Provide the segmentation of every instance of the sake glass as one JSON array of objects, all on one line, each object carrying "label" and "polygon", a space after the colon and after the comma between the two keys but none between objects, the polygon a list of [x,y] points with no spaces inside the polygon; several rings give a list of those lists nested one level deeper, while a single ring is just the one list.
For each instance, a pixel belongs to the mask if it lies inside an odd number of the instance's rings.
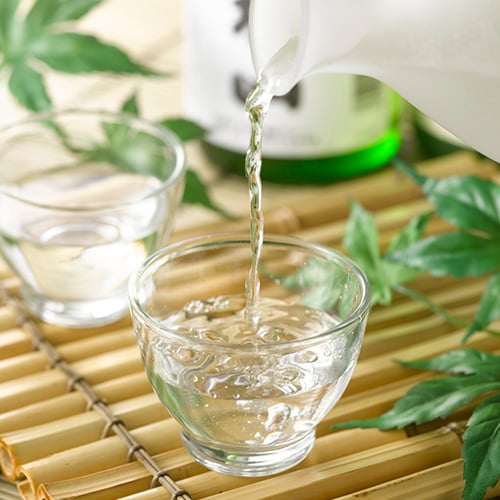
[{"label": "sake glass", "polygon": [[73,327],[91,327],[113,322],[128,312],[127,285],[130,276],[150,254],[164,244],[168,237],[183,190],[185,167],[183,147],[177,137],[167,130],[126,114],[91,111],[69,110],[50,114],[37,114],[0,131],[0,253],[20,280],[22,297],[29,311],[46,322]]},{"label": "sake glass", "polygon": [[369,287],[365,275],[352,261],[335,250],[288,236],[267,236],[264,242],[259,266],[260,286],[257,308],[260,316],[251,320],[246,316],[246,284],[251,255],[248,235],[221,234],[206,236],[170,245],[152,255],[131,278],[129,292],[131,313],[138,345],[147,374],[156,394],[181,426],[184,445],[196,460],[216,471],[239,476],[264,476],[288,469],[304,459],[314,444],[316,427],[342,395],[355,368],[361,345],[370,303]]}]

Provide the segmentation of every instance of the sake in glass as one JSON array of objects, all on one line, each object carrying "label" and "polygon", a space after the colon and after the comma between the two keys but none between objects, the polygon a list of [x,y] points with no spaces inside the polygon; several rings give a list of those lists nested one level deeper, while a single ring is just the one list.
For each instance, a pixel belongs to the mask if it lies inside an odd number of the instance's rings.
[{"label": "sake in glass", "polygon": [[35,115],[0,131],[0,253],[20,280],[22,297],[28,309],[36,316],[47,322],[73,327],[91,327],[113,322],[128,312],[127,284],[131,275],[149,255],[165,242],[171,229],[175,212],[183,192],[185,165],[183,148],[176,136],[167,130],[129,115],[92,111],[64,111],[56,113]]},{"label": "sake in glass", "polygon": [[249,314],[246,297],[251,254],[249,236],[221,234],[205,236],[167,246],[150,257],[131,279],[129,289],[131,313],[138,344],[149,380],[159,398],[181,426],[184,445],[196,460],[216,471],[239,476],[262,476],[276,473],[294,466],[307,456],[314,443],[316,426],[338,401],[348,384],[358,359],[370,303],[369,287],[365,275],[353,262],[335,250],[287,236],[267,236],[264,241],[259,266],[260,286],[256,308]]}]

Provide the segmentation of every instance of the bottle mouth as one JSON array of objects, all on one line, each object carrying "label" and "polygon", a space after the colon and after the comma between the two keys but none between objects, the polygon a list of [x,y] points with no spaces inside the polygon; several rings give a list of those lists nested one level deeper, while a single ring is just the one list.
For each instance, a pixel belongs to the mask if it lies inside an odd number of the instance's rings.
[{"label": "bottle mouth", "polygon": [[259,78],[264,78],[271,82],[271,90],[275,96],[285,95],[300,80],[300,62],[303,58],[301,57],[304,47],[301,43],[300,29],[307,24],[308,9],[304,0],[274,0],[265,2],[252,0],[250,4],[249,18],[250,44],[253,63]]},{"label": "bottle mouth", "polygon": [[272,77],[274,81],[274,95],[280,96],[285,94],[304,77],[314,72],[328,72],[360,74],[365,70],[359,65],[359,55],[355,54],[370,30],[376,11],[376,3],[371,0],[250,0],[249,25],[250,48],[255,69],[258,74],[264,73],[268,80]]}]

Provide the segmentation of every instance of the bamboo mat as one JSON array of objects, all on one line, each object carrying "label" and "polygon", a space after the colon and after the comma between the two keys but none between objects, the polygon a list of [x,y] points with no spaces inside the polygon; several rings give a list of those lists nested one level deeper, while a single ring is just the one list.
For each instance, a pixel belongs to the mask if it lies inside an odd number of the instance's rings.
[{"label": "bamboo mat", "polygon": [[[101,329],[71,330],[38,323],[28,317],[18,296],[18,283],[5,266],[0,264],[0,461],[3,477],[16,485],[20,496],[27,499],[107,499],[148,500],[169,498],[194,499],[352,500],[361,497],[375,500],[406,499],[459,500],[462,488],[461,438],[470,407],[434,424],[386,432],[356,429],[332,432],[331,425],[349,419],[379,416],[416,383],[431,375],[396,365],[394,359],[408,360],[433,356],[458,347],[464,331],[446,322],[419,304],[397,296],[391,307],[375,307],[371,313],[359,363],[344,396],[320,424],[314,449],[306,460],[288,472],[265,478],[236,478],[213,472],[196,463],[181,446],[178,426],[154,396],[144,373],[128,318]],[[373,211],[382,236],[382,245],[413,216],[429,209],[414,183],[391,168],[372,175],[308,191],[293,191],[271,206],[266,214],[266,232],[287,233],[339,248],[351,197]],[[453,314],[467,320],[473,316],[486,280],[479,278],[457,281],[448,278],[432,279],[424,275],[411,284]],[[498,169],[470,154],[461,154],[420,165],[422,173],[439,176],[470,173],[499,180]],[[196,234],[222,230],[246,230],[249,222],[244,218],[230,222],[219,220],[209,224],[181,224],[172,238],[179,239]],[[499,353],[500,345],[494,337],[479,333],[473,336],[467,346]],[[0,499],[15,498],[12,487],[0,480]],[[430,234],[448,229],[437,220],[429,225]],[[500,494],[499,485],[487,498]]]}]

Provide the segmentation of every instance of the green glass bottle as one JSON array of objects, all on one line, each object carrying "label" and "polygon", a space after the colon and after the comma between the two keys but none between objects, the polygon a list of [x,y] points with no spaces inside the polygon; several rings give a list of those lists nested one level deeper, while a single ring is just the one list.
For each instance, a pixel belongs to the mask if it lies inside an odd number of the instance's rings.
[{"label": "green glass bottle", "polygon": [[[357,75],[315,74],[304,79],[285,96],[274,98],[264,124],[262,179],[275,182],[301,184],[321,184],[366,173],[384,166],[398,151],[401,140],[399,121],[401,101],[398,95],[386,86],[371,78]],[[220,0],[216,4],[202,0],[187,0],[186,5],[186,44],[185,99],[187,116],[204,125],[209,132],[203,146],[208,156],[225,170],[244,174],[244,158],[250,136],[250,126],[244,107],[245,100],[256,80],[248,43],[246,1]]]},{"label": "green glass bottle", "polygon": [[429,157],[436,157],[454,153],[467,147],[454,135],[449,132],[417,109],[412,109],[412,115],[416,138],[425,155]]}]

